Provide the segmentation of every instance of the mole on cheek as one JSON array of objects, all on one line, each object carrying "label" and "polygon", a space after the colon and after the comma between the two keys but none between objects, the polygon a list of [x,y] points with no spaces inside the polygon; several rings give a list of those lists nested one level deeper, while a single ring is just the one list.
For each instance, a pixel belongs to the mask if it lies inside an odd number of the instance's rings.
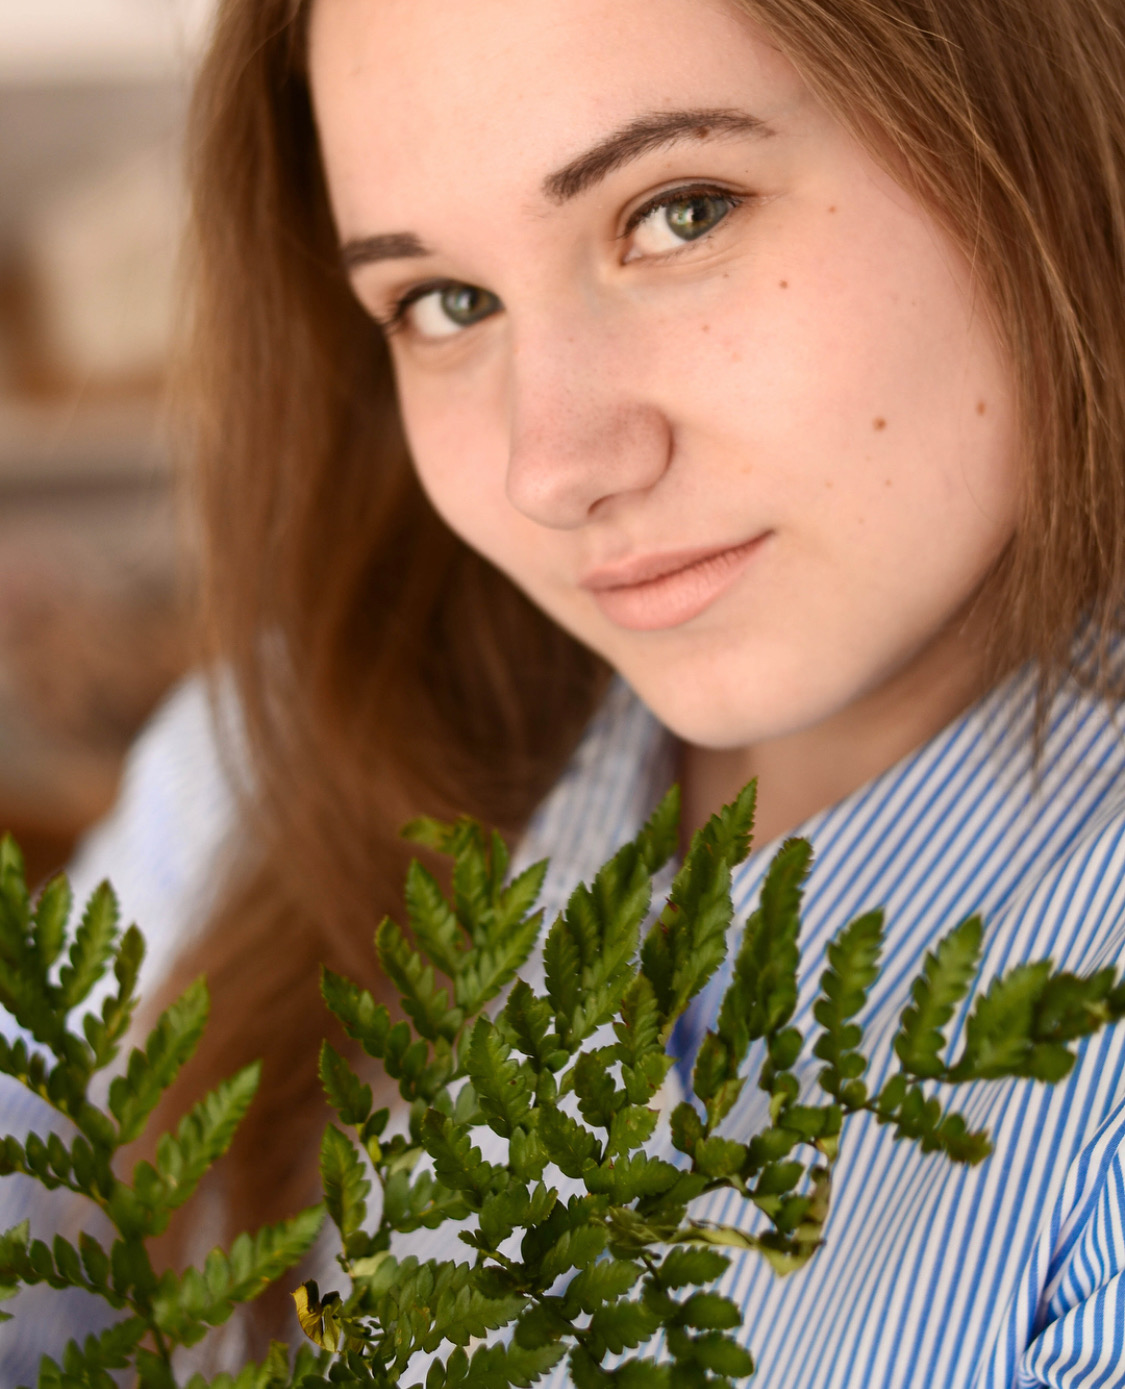
[{"label": "mole on cheek", "polygon": [[980,400],[977,404],[976,409],[977,414],[983,416],[986,412],[986,403],[984,400]]},{"label": "mole on cheek", "polygon": [[783,280],[779,282],[780,288],[784,289],[788,289],[788,281]]},{"label": "mole on cheek", "polygon": [[873,427],[875,431],[883,431],[886,427],[886,420],[882,417],[876,417],[873,422]]}]

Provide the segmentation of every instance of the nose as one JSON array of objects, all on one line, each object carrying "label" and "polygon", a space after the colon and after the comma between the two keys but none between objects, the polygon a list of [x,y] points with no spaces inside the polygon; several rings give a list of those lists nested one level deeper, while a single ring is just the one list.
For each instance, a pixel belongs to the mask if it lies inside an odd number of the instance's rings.
[{"label": "nose", "polygon": [[617,496],[649,490],[669,467],[673,429],[659,405],[645,398],[642,384],[628,373],[628,363],[636,358],[623,342],[611,340],[594,325],[586,332],[527,334],[514,347],[510,377],[510,445],[506,485],[509,500],[520,512],[540,524],[557,529],[574,529],[584,524],[598,506]]}]

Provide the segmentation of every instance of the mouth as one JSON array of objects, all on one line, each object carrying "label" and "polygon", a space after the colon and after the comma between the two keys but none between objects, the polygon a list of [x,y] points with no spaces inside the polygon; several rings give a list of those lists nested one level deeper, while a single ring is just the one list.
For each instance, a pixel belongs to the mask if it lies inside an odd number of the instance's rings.
[{"label": "mouth", "polygon": [[618,565],[607,566],[590,571],[578,582],[580,587],[590,592],[603,614],[618,626],[637,631],[659,630],[684,624],[711,606],[742,574],[771,532],[766,532],[747,541],[731,545],[637,557]]}]

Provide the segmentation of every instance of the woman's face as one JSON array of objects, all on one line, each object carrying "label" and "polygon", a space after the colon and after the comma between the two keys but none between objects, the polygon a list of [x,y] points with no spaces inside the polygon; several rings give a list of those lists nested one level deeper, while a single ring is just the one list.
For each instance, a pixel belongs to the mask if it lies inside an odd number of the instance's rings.
[{"label": "woman's face", "polygon": [[701,0],[316,0],[311,29],[311,80],[331,199],[356,293],[372,315],[388,323],[403,416],[421,482],[450,527],[511,577],[547,614],[614,665],[670,729],[702,747],[732,748],[816,725],[905,670],[965,608],[1012,535],[1016,508],[1015,421],[1008,370],[964,260],[927,214],[812,97],[795,70],[729,2]]}]

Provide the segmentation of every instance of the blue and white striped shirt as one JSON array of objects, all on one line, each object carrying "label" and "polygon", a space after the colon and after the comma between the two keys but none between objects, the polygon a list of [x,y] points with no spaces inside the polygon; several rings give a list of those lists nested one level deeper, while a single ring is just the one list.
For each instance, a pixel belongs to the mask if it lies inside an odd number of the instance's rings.
[{"label": "blue and white striped shirt", "polygon": [[[967,1170],[919,1153],[861,1115],[846,1124],[823,1247],[804,1270],[780,1280],[754,1254],[736,1255],[721,1287],[743,1310],[744,1340],[759,1362],[758,1389],[1013,1389],[1017,1386],[1125,1386],[1125,1025],[1086,1042],[1072,1076],[1054,1089],[1024,1081],[981,1083],[949,1094],[973,1127],[988,1127],[996,1150],[982,1166]],[[1040,765],[1031,763],[1034,680],[1021,672],[900,763],[800,828],[817,852],[804,903],[802,989],[794,1024],[813,1033],[812,1005],[829,941],[858,913],[882,905],[888,914],[884,970],[861,1017],[875,1085],[893,1068],[892,1040],[911,980],[936,941],[965,916],[979,911],[986,924],[982,982],[1017,962],[1050,956],[1058,967],[1084,971],[1125,960],[1125,748],[1108,708],[1067,687],[1054,702]],[[90,842],[75,869],[79,892],[105,874],[120,883],[125,912],[159,933],[157,970],[204,915],[211,865],[230,836],[232,810],[197,685],[187,685],[159,718],[133,756],[119,809]],[[673,775],[674,742],[620,681],[612,689],[568,769],[536,815],[513,866],[551,856],[545,903],[550,916],[570,888],[636,832]],[[677,1052],[687,1058],[715,1016],[725,971],[695,1003],[674,1039]],[[751,911],[775,843],[757,848],[735,876],[736,933]],[[698,1201],[692,1215],[756,1229],[763,1217],[730,1193]],[[749,1086],[723,1130],[743,1138],[768,1123],[767,1097]],[[0,1381],[17,1384],[20,1338],[18,1321],[0,1329]],[[415,1252],[449,1257],[448,1234],[431,1250],[423,1233]],[[810,1057],[798,1074],[810,1090],[821,1064]],[[8,1128],[21,1123],[14,1096]]]}]

